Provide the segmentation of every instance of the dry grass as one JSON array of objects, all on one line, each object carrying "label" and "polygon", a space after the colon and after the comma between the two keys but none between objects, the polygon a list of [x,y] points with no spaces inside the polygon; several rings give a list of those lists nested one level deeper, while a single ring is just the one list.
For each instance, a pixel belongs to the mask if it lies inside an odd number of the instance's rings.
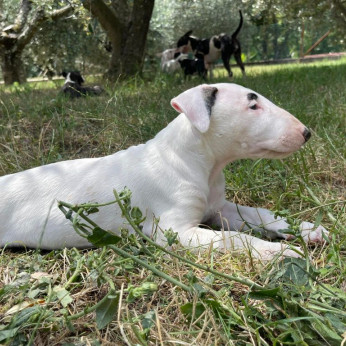
[{"label": "dry grass", "polygon": [[[246,254],[194,253],[177,249],[184,257],[222,273],[249,279],[267,289],[261,293],[245,284],[223,278],[187,264],[157,249],[152,249],[153,256],[146,255],[134,239],[125,237],[117,246],[189,287],[189,292],[138,264],[135,260],[118,256],[110,247],[80,251],[74,249],[48,252],[3,249],[0,259],[0,343],[46,345],[146,345],[287,345],[340,345],[345,325],[345,214],[344,197],[346,96],[344,92],[346,63],[342,62],[249,68],[246,80],[235,70],[235,81],[262,93],[297,116],[313,130],[313,138],[303,150],[284,161],[242,161],[225,168],[228,198],[242,204],[265,207],[275,210],[287,210],[292,222],[302,220],[320,220],[333,234],[329,244],[307,249],[305,259],[295,263],[288,262],[258,263]],[[169,108],[169,100],[183,90],[199,82],[195,79],[185,84],[174,79],[158,76],[152,81],[135,80],[108,88],[108,95],[69,102],[57,96],[57,85],[39,84],[0,89],[0,175],[60,160],[105,155],[149,139],[175,117],[175,111]],[[84,310],[95,306],[111,291],[108,303],[95,310],[104,314],[108,306],[111,322],[99,330],[97,312]],[[145,283],[155,283],[158,289],[152,291],[143,289]],[[220,75],[219,81],[228,81]]]}]

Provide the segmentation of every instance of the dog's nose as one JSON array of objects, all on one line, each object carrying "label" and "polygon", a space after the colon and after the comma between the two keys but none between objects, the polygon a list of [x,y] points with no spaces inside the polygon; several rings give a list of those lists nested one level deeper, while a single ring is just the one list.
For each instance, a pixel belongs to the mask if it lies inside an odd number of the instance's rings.
[{"label": "dog's nose", "polygon": [[309,129],[305,127],[303,134],[303,136],[305,140],[306,143],[310,138],[311,136],[311,133]]}]

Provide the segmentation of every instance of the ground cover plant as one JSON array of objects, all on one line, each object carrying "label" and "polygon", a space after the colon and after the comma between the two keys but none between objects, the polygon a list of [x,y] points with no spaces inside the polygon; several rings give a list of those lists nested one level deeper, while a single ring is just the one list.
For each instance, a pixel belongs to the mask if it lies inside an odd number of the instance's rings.
[{"label": "ground cover plant", "polygon": [[[97,248],[87,250],[67,249],[56,251],[19,250],[1,249],[0,266],[0,345],[160,345],[179,344],[212,345],[340,345],[346,337],[345,290],[345,210],[344,197],[346,96],[345,92],[346,60],[335,62],[327,61],[304,65],[297,64],[248,68],[244,80],[236,68],[234,82],[255,90],[294,114],[312,130],[313,137],[299,152],[284,160],[243,160],[226,167],[227,193],[230,200],[246,205],[268,208],[287,216],[295,231],[295,224],[305,220],[321,223],[332,233],[328,244],[311,248],[304,248],[305,256],[301,259],[260,263],[247,254],[218,253],[211,250],[203,253],[190,253],[175,243],[174,232],[168,232],[167,237],[174,245],[173,254],[156,246],[139,234],[130,236],[125,228],[121,238],[110,236],[97,226],[89,222],[88,215],[103,207],[98,205],[70,206],[66,200],[60,207],[72,221],[78,210],[81,216],[75,220],[77,231],[86,231]],[[177,115],[169,105],[170,99],[186,89],[201,82],[197,79],[185,82],[180,79],[158,75],[142,79],[138,78],[107,87],[108,95],[69,101],[58,95],[59,82],[35,83],[0,89],[0,176],[32,167],[61,160],[106,155],[149,139]],[[140,232],[142,213],[132,205],[129,191],[116,191],[113,200],[123,208],[124,217]],[[214,82],[229,82],[221,69]]]}]

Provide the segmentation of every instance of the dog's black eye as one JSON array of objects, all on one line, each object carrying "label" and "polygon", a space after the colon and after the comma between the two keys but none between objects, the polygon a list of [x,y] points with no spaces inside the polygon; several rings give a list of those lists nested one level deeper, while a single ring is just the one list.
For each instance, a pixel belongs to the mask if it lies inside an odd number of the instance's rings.
[{"label": "dog's black eye", "polygon": [[256,110],[257,108],[257,104],[255,104],[249,107],[249,108],[253,110]]}]

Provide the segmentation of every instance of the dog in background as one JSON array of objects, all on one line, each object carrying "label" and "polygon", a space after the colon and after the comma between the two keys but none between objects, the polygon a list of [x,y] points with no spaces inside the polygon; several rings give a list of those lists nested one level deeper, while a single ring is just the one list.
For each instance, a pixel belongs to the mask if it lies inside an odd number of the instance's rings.
[{"label": "dog in background", "polygon": [[161,58],[160,67],[161,65],[161,70],[164,70],[164,67],[167,62],[176,58],[176,53],[180,53],[180,50],[176,48],[171,48],[173,49],[167,49],[164,51],[155,55],[160,58]]},{"label": "dog in background", "polygon": [[104,90],[99,86],[81,86],[85,82],[79,71],[75,71],[67,72],[63,71],[61,75],[65,78],[65,82],[62,88],[63,94],[71,98],[78,98],[82,96],[91,95],[100,95]]},{"label": "dog in background", "polygon": [[183,60],[188,59],[188,55],[186,54],[182,54],[178,52],[174,54],[174,58],[170,60],[164,62],[163,66],[162,67],[162,71],[169,74],[173,74],[179,71],[180,71],[181,67],[180,62]]},{"label": "dog in background", "polygon": [[186,58],[181,60],[179,60],[180,65],[184,73],[184,76],[185,80],[188,76],[192,75],[197,74],[206,81],[207,72],[204,61],[204,55],[200,53],[195,54],[195,59],[190,59]]},{"label": "dog in background", "polygon": [[227,70],[229,77],[233,76],[229,62],[233,53],[235,59],[244,76],[245,74],[245,68],[241,58],[241,46],[237,37],[243,25],[243,18],[242,13],[239,9],[240,21],[238,27],[231,36],[224,33],[217,35],[207,39],[199,39],[191,35],[193,30],[188,31],[177,41],[177,48],[184,53],[193,52],[195,55],[199,53],[204,54],[204,61],[206,69],[210,71],[210,77],[212,77],[212,68],[216,61],[221,57],[225,68]]}]

